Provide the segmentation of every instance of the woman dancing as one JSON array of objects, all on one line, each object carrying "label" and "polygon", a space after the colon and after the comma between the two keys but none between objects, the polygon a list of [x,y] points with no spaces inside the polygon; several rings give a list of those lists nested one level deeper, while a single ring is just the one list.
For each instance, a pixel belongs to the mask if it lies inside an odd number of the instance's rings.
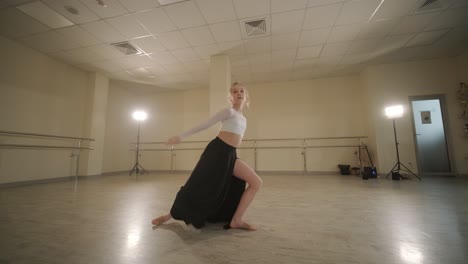
[{"label": "woman dancing", "polygon": [[[191,175],[185,184],[178,192],[172,207],[169,213],[158,217],[152,220],[152,225],[159,225],[171,219],[182,220],[187,224],[191,224],[197,228],[203,227],[206,222],[229,222],[223,228],[228,229],[235,229],[256,230],[256,227],[243,221],[243,217],[248,207],[251,203],[262,184],[261,178],[244,162],[237,158],[236,149],[240,146],[246,127],[246,119],[242,114],[243,107],[248,102],[248,92],[242,83],[234,82],[229,90],[232,106],[220,111],[204,122],[181,134],[172,137],[167,140],[167,144],[173,145],[181,142],[182,139],[208,128],[217,123],[222,121],[222,127],[217,137],[208,144]],[[248,182],[248,187],[244,188]]]}]

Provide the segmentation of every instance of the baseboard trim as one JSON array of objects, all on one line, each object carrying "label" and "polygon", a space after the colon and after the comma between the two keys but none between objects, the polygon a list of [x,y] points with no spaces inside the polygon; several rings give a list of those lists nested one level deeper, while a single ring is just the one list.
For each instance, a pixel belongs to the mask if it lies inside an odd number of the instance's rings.
[{"label": "baseboard trim", "polygon": [[256,171],[258,174],[263,175],[282,175],[286,174],[291,175],[312,175],[310,176],[319,175],[340,175],[339,172],[329,171],[306,171],[308,172],[300,171]]},{"label": "baseboard trim", "polygon": [[[50,178],[34,180],[29,180],[16,182],[0,183],[0,189],[5,188],[18,187],[30,185],[51,183],[65,181],[70,180],[74,180],[76,176],[66,176],[62,177]],[[305,174],[304,171],[257,171],[258,174],[262,175],[305,175],[309,176],[332,175],[340,175],[340,172],[328,171],[309,171]],[[123,171],[106,172],[101,174],[83,176],[83,175],[78,176],[79,180],[95,179],[99,177],[112,176],[120,175],[130,173],[127,170]],[[177,174],[189,174],[193,171],[189,170],[173,170],[172,172],[169,170],[148,170],[149,173],[161,174],[162,173],[166,174],[170,173]],[[468,178],[468,174],[463,173],[452,176],[446,176],[444,177],[451,178],[457,177],[462,178]],[[378,173],[378,178],[384,178],[387,174],[382,173]],[[348,176],[355,176],[353,175],[345,175]]]},{"label": "baseboard trim", "polygon": [[66,176],[64,177],[50,178],[34,180],[29,180],[16,182],[0,183],[0,189],[3,188],[19,187],[23,186],[39,184],[52,183],[56,182],[60,182],[68,180],[72,180],[75,179],[75,176]]}]

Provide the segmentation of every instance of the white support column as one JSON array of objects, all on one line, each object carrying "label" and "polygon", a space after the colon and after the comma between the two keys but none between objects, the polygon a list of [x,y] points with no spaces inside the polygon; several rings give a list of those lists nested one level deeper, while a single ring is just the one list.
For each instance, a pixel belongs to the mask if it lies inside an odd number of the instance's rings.
[{"label": "white support column", "polygon": [[226,55],[217,55],[211,57],[210,74],[210,113],[211,115],[215,113],[228,105],[228,91],[230,87],[231,83],[231,66],[229,57]]},{"label": "white support column", "polygon": [[106,117],[109,82],[108,78],[98,73],[89,73],[88,78],[88,87],[87,102],[84,120],[84,137],[96,139],[90,144],[95,150],[85,151],[81,157],[79,174],[85,176],[98,175],[102,174],[102,170],[104,150],[105,127],[106,123]]}]

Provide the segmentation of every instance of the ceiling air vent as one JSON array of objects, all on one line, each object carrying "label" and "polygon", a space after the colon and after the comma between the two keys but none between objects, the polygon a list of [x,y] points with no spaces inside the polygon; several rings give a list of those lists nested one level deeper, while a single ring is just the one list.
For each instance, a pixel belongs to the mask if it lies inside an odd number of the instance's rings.
[{"label": "ceiling air vent", "polygon": [[267,18],[255,18],[257,19],[253,19],[245,20],[241,21],[241,25],[242,31],[244,37],[247,38],[259,37],[269,35],[269,22]]},{"label": "ceiling air vent", "polygon": [[416,12],[423,12],[436,10],[442,8],[443,6],[440,1],[441,0],[424,0],[421,5],[417,8]]},{"label": "ceiling air vent", "polygon": [[124,42],[113,43],[109,44],[113,46],[117,49],[124,54],[127,55],[142,54],[143,52],[139,49],[130,44],[128,41],[124,41]]}]

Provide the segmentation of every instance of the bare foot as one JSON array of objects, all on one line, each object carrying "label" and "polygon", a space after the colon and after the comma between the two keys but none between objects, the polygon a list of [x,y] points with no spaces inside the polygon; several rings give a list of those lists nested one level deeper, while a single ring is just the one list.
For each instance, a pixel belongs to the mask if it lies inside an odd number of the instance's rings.
[{"label": "bare foot", "polygon": [[257,230],[257,227],[253,225],[251,225],[247,223],[242,221],[240,222],[236,221],[232,221],[230,224],[225,226],[225,229],[241,229],[250,231],[254,231]]},{"label": "bare foot", "polygon": [[169,220],[172,218],[170,214],[165,214],[167,215],[163,215],[156,218],[152,220],[152,224],[155,225],[160,225]]}]

